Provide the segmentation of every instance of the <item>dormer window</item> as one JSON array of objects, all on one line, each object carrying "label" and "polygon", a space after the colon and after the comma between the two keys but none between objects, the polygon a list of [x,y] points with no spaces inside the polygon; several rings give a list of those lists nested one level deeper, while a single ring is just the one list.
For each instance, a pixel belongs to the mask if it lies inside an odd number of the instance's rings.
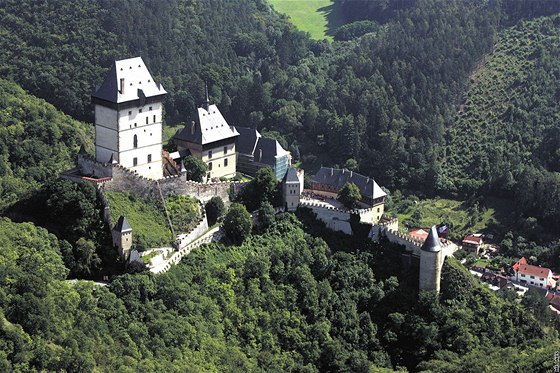
[{"label": "dormer window", "polygon": [[133,140],[133,148],[137,148],[138,146],[138,140],[137,135],[134,135]]}]

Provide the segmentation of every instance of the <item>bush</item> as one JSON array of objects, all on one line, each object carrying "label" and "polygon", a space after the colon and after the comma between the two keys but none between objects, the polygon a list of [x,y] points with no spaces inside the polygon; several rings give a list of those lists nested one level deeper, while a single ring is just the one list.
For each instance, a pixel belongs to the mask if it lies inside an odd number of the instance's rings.
[{"label": "bush", "polygon": [[233,203],[230,207],[224,219],[223,229],[227,237],[236,244],[241,244],[251,232],[252,228],[252,219],[249,213],[244,206],[238,203]]},{"label": "bush", "polygon": [[206,204],[205,207],[208,223],[210,226],[215,224],[219,220],[222,218],[225,212],[225,206],[223,201],[220,197],[216,196],[210,199]]}]

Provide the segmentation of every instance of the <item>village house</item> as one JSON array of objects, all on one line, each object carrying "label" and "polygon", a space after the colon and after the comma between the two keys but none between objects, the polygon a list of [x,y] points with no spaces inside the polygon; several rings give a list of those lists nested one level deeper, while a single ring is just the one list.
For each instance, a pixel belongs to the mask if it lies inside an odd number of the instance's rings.
[{"label": "village house", "polygon": [[509,278],[513,281],[516,281],[522,284],[533,286],[546,289],[546,288],[556,286],[552,278],[552,271],[548,268],[533,265],[529,265],[524,257],[521,257],[512,267],[514,274]]},{"label": "village house", "polygon": [[483,243],[482,237],[478,235],[466,235],[462,241],[462,246],[463,250],[477,254],[477,255],[480,254]]}]

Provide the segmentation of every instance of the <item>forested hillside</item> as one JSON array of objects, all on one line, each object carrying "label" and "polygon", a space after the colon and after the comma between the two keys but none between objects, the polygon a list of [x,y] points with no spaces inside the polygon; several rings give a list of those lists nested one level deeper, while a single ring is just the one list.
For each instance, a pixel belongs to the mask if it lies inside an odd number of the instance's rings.
[{"label": "forested hillside", "polygon": [[556,16],[525,21],[500,33],[500,37],[493,49],[483,60],[470,79],[470,86],[453,124],[448,127],[446,155],[442,163],[442,169],[447,188],[467,195],[483,188],[487,193],[506,194],[515,199],[521,211],[534,216],[545,219],[545,223],[551,226],[560,224],[560,185],[553,173],[560,172],[560,155],[558,151],[560,144],[560,62],[557,57],[560,53],[560,16]]},{"label": "forested hillside", "polygon": [[81,123],[61,113],[51,105],[26,93],[14,83],[0,79],[0,211],[20,200],[28,197],[47,183],[51,182],[59,177],[60,172],[72,168],[81,145],[91,149],[93,145],[92,136],[92,128]]},{"label": "forested hillside", "polygon": [[[498,298],[491,292],[474,283],[470,274],[452,261],[444,270],[444,292],[440,301],[428,293],[418,299],[415,289],[394,277],[379,277],[376,272],[381,263],[378,248],[364,246],[360,254],[333,252],[324,241],[307,235],[292,214],[278,217],[265,234],[253,237],[241,246],[210,245],[192,253],[168,273],[156,276],[141,274],[121,276],[105,287],[85,282],[73,284],[63,281],[67,271],[62,264],[59,241],[42,228],[0,220],[0,255],[5,269],[0,277],[1,284],[0,365],[2,370],[93,371],[233,371],[371,371],[377,367],[404,367],[415,370],[428,369],[443,372],[459,372],[465,364],[474,368],[490,364],[495,372],[506,372],[520,366],[529,371],[547,371],[553,362],[550,357],[559,346],[548,340],[534,318],[513,301]],[[507,351],[507,358],[490,361],[484,358],[488,352]]]}]

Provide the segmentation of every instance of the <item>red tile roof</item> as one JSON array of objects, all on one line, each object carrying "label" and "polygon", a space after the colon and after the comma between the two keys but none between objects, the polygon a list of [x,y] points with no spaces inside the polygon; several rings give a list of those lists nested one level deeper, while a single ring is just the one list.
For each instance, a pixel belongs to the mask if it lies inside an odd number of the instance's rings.
[{"label": "red tile roof", "polygon": [[551,276],[551,270],[547,268],[530,265],[523,265],[523,264],[518,266],[518,271],[520,274],[531,275],[537,277],[545,278],[549,276],[549,273]]},{"label": "red tile roof", "polygon": [[512,268],[516,271],[518,271],[520,265],[526,265],[528,264],[526,258],[524,257],[522,257],[514,264]]},{"label": "red tile roof", "polygon": [[468,236],[465,236],[462,242],[467,244],[478,245],[482,244],[482,238],[480,237],[475,236],[471,235],[466,235]]}]

